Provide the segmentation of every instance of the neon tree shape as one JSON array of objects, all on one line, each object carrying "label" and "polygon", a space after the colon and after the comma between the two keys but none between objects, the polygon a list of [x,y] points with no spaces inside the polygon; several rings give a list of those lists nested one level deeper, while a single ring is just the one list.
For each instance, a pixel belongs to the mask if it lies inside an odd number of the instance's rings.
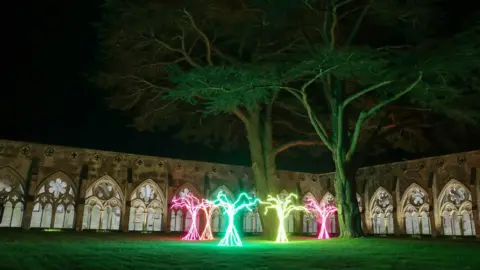
[{"label": "neon tree shape", "polygon": [[197,223],[197,218],[199,210],[203,208],[210,204],[204,200],[200,200],[194,196],[190,191],[185,193],[181,193],[179,198],[175,197],[172,200],[172,204],[171,209],[176,208],[184,208],[188,211],[192,218],[192,222],[188,232],[186,236],[181,239],[183,240],[192,241],[199,240],[200,236],[198,232]]},{"label": "neon tree shape", "polygon": [[205,215],[206,222],[205,227],[200,237],[200,240],[212,240],[214,239],[211,226],[211,218],[213,214],[213,213],[217,207],[209,202],[210,201],[204,201],[205,203],[201,208],[203,211]]},{"label": "neon tree shape", "polygon": [[252,206],[256,205],[259,201],[258,199],[254,199],[246,193],[241,193],[235,202],[231,202],[224,192],[220,191],[217,195],[215,201],[211,202],[214,206],[222,207],[224,211],[228,217],[228,224],[224,238],[223,237],[217,246],[242,246],[242,242],[240,238],[237,230],[234,224],[235,216],[240,210],[245,209],[252,212]]},{"label": "neon tree shape", "polygon": [[318,235],[318,239],[329,239],[330,237],[327,231],[326,226],[326,221],[328,217],[332,214],[338,210],[335,206],[331,205],[318,204],[315,200],[314,200],[310,198],[305,201],[305,207],[312,213],[319,218],[316,220],[319,221],[321,226],[320,231]]},{"label": "neon tree shape", "polygon": [[297,206],[292,204],[293,202],[291,198],[297,199],[298,198],[296,194],[290,193],[284,199],[279,194],[275,197],[268,195],[266,201],[260,201],[261,204],[267,205],[265,209],[264,215],[267,215],[269,209],[276,209],[277,217],[279,221],[279,225],[277,234],[276,243],[288,243],[288,239],[284,224],[285,219],[289,216],[291,212],[296,211],[309,211],[303,206]]}]

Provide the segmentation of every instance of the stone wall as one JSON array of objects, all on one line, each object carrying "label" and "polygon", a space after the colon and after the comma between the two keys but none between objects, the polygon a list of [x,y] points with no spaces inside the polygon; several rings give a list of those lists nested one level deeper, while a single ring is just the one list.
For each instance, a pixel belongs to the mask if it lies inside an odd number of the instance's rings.
[{"label": "stone wall", "polygon": [[[173,231],[184,230],[188,225],[184,213],[179,216],[168,208],[168,204],[175,195],[186,188],[198,196],[209,198],[220,189],[234,196],[245,190],[254,193],[251,169],[246,167],[95,150],[12,141],[0,140],[0,204],[3,208],[1,227],[22,227],[26,229],[31,227],[118,230],[126,231],[133,230]],[[357,174],[358,190],[357,198],[360,202],[364,230],[370,234],[480,235],[480,223],[478,206],[480,199],[480,150],[445,156],[375,166],[360,169]],[[302,198],[312,197],[325,203],[334,203],[334,173],[322,174],[309,174],[286,171],[278,171],[278,181],[283,190],[296,193]],[[296,214],[288,220],[294,223],[289,231],[299,233],[315,233],[315,221],[302,214]],[[249,224],[247,231],[259,232],[262,228]],[[335,219],[328,230],[335,233]],[[258,213],[253,218],[257,223]]]}]

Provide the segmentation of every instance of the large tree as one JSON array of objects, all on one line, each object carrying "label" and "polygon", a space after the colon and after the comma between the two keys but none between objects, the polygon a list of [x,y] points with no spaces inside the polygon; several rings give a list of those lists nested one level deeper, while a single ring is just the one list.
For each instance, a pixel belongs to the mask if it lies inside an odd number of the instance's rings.
[{"label": "large tree", "polygon": [[[240,142],[245,138],[250,150],[256,188],[261,198],[278,192],[275,159],[278,153],[297,145],[312,145],[323,141],[327,149],[331,150],[337,166],[336,193],[339,204],[340,225],[344,236],[357,236],[361,234],[358,207],[356,203],[354,175],[362,160],[356,153],[367,153],[366,148],[379,138],[384,138],[402,148],[413,148],[405,143],[405,132],[420,138],[423,122],[416,115],[426,115],[423,108],[410,110],[412,106],[409,100],[378,110],[383,105],[407,92],[420,81],[417,73],[406,69],[402,61],[417,62],[423,57],[417,41],[427,32],[413,23],[419,17],[405,12],[405,6],[399,6],[386,13],[385,1],[359,3],[359,1],[212,1],[178,1],[162,4],[146,0],[133,5],[125,1],[109,0],[107,6],[107,16],[101,25],[103,45],[107,54],[103,73],[97,78],[101,85],[112,90],[112,106],[133,112],[138,127],[183,127],[180,133],[198,140]],[[388,21],[393,17],[416,27],[415,35],[390,31],[397,26]],[[262,221],[267,237],[275,237],[275,216],[271,215]],[[389,85],[385,95],[372,95],[371,91]],[[341,102],[352,105],[340,112],[336,108]],[[403,37],[391,43],[388,38],[396,35]],[[360,94],[361,85],[367,87],[365,95]],[[298,107],[307,108],[307,114],[300,113]],[[314,130],[309,130],[305,122],[311,122]],[[293,102],[289,91],[300,102]],[[371,29],[375,29],[378,34],[371,36]],[[389,0],[389,7],[397,1]],[[355,117],[363,114],[360,121]],[[362,22],[369,27],[360,27]],[[325,106],[316,106],[323,101]],[[423,96],[419,100],[429,100]]]},{"label": "large tree", "polygon": [[[362,162],[362,155],[373,142],[381,138],[394,139],[407,132],[413,132],[426,123],[416,118],[418,111],[432,110],[430,114],[441,113],[453,118],[475,122],[478,116],[472,109],[475,103],[465,104],[457,103],[479,96],[467,78],[473,73],[478,62],[478,41],[473,28],[454,37],[432,40],[425,38],[436,31],[427,25],[438,16],[434,8],[426,6],[414,8],[394,0],[379,3],[355,1],[309,1],[307,6],[315,15],[297,6],[289,7],[302,14],[305,19],[300,26],[305,46],[284,58],[267,59],[230,65],[199,67],[186,72],[177,68],[172,68],[171,78],[177,86],[175,90],[168,93],[167,97],[196,102],[198,94],[207,98],[205,104],[212,112],[227,112],[232,108],[243,108],[249,113],[259,110],[273,98],[283,98],[285,91],[291,93],[306,110],[307,116],[319,138],[332,154],[336,171],[335,188],[341,233],[342,237],[357,237],[362,235],[360,216],[356,199],[355,173]],[[377,37],[370,37],[361,27],[363,22],[376,31]],[[405,106],[421,107],[411,112]],[[312,26],[308,21],[316,19],[316,25]],[[392,102],[400,99],[396,106],[390,106]],[[400,18],[398,23],[389,22],[393,19]],[[286,1],[273,1],[282,4]],[[390,35],[391,40],[383,38]],[[316,37],[312,32],[320,33]],[[392,123],[386,122],[396,118]]]},{"label": "large tree", "polygon": [[[478,114],[474,109],[476,105],[470,100],[479,98],[479,89],[472,86],[471,76],[478,76],[477,69],[480,61],[478,29],[476,26],[452,37],[429,40],[430,28],[408,30],[398,28],[405,23],[399,24],[374,21],[368,21],[369,10],[376,17],[383,13],[378,13],[379,7],[372,1],[358,7],[362,11],[350,26],[348,22],[342,24],[340,20],[345,11],[344,5],[351,5],[349,10],[362,1],[331,1],[321,6],[309,5],[312,9],[324,11],[323,28],[319,30],[324,40],[324,44],[310,44],[310,50],[299,64],[286,72],[285,76],[290,80],[303,78],[304,83],[298,85],[285,85],[281,87],[294,95],[305,108],[315,131],[331,152],[335,165],[335,188],[341,235],[345,237],[357,237],[362,235],[360,216],[356,199],[356,186],[355,175],[361,161],[355,156],[359,147],[363,150],[379,136],[385,135],[399,127],[396,123],[388,125],[383,124],[382,109],[388,107],[390,116],[394,115],[391,103],[400,99],[400,104],[413,104],[456,119],[474,123],[480,119]],[[422,25],[422,12],[427,11],[429,20],[439,19],[433,7],[425,7],[407,12],[401,7],[392,8],[398,1],[384,1],[390,5],[390,9],[399,18]],[[366,23],[380,34],[390,32],[400,36],[402,32],[410,35],[403,38],[376,42],[355,39],[360,31],[362,23]],[[323,107],[311,102],[310,96],[315,96],[319,92],[324,93]],[[369,123],[374,123],[377,127],[368,132]],[[325,114],[330,115],[327,121],[318,117]],[[362,105],[353,106],[356,101]],[[346,38],[342,38],[347,28]]]},{"label": "large tree", "polygon": [[[95,80],[100,86],[110,91],[112,107],[128,111],[135,116],[135,125],[140,128],[178,128],[182,137],[209,143],[225,142],[231,145],[244,143],[249,147],[255,187],[259,196],[265,199],[269,193],[273,195],[279,192],[275,160],[278,154],[295,146],[322,145],[308,123],[308,117],[301,113],[303,107],[292,104],[293,96],[279,96],[277,92],[254,91],[251,86],[262,80],[270,84],[277,74],[275,65],[261,63],[280,63],[303,40],[303,34],[298,27],[298,23],[286,20],[292,5],[286,2],[268,10],[262,1],[158,1],[148,0],[132,2],[118,0],[111,0],[106,3],[106,16],[98,26],[104,54],[101,71]],[[266,217],[262,216],[266,237],[275,238],[276,217],[272,214]],[[248,67],[241,77],[237,77],[237,69]],[[229,88],[236,88],[235,92],[223,91]]]}]

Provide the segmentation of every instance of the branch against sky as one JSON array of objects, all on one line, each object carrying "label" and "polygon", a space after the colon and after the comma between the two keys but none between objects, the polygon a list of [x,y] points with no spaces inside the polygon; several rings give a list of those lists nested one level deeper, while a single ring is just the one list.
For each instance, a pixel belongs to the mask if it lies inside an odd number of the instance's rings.
[{"label": "branch against sky", "polygon": [[[232,76],[234,69],[243,65],[283,58],[302,43],[302,34],[294,24],[284,20],[285,12],[298,4],[285,2],[281,5],[271,5],[263,1],[218,1],[212,0],[188,1],[142,1],[134,4],[119,0],[109,0],[105,6],[106,14],[101,23],[97,24],[100,34],[102,54],[101,61],[101,72],[95,76],[95,83],[109,90],[109,103],[113,108],[123,110],[134,117],[134,126],[140,129],[180,129],[178,136],[184,140],[214,145],[223,144],[227,149],[246,144],[244,123],[231,112],[232,99],[205,99],[201,96],[210,97],[221,89],[206,89],[201,93],[179,97],[187,87],[197,83],[201,86],[211,81],[201,81],[202,73]],[[283,109],[275,110],[278,106],[275,102],[274,126],[277,137],[273,138],[279,153],[297,145],[319,145],[318,140],[312,140],[310,126],[298,116],[301,107],[293,105],[289,107],[289,111]],[[259,96],[243,95],[242,101],[249,104],[257,102],[260,97],[261,103],[269,103],[272,93],[259,92]],[[224,108],[230,107],[228,112],[221,115],[205,113],[205,105],[210,113],[215,106]],[[293,132],[293,126],[307,131],[310,135]],[[290,97],[279,97],[276,101],[286,103]],[[189,76],[192,78],[177,85],[178,80]],[[194,102],[184,102],[186,98]],[[219,131],[218,126],[224,127]],[[236,80],[229,80],[234,84]],[[168,94],[171,98],[164,98]]]}]

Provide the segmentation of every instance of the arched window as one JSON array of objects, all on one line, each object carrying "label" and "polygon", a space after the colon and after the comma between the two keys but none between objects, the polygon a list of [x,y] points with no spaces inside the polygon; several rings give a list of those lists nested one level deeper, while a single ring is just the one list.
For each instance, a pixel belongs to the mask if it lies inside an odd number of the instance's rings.
[{"label": "arched window", "polygon": [[[221,208],[216,208],[218,209],[215,209],[212,215],[211,225],[212,227],[212,232],[225,232],[228,224],[228,216],[227,214],[223,212]],[[215,189],[210,195],[210,200],[215,200],[216,197],[221,190],[232,202],[236,199],[235,198],[232,192],[224,185],[222,185]]]},{"label": "arched window", "polygon": [[160,231],[163,214],[163,206],[165,203],[164,195],[160,188],[151,180],[146,180],[137,187],[132,193],[130,200],[131,200],[131,204],[129,220],[129,231]]},{"label": "arched window", "polygon": [[404,225],[406,234],[413,235],[421,235],[419,234],[427,235],[431,235],[431,229],[429,216],[430,202],[427,192],[419,185],[414,183],[407,188],[403,195],[401,200],[402,208],[404,219]]},{"label": "arched window", "polygon": [[109,176],[105,175],[94,182],[86,191],[86,200],[83,217],[82,229],[101,230],[110,230],[115,231],[120,229],[120,220],[122,212],[123,198],[123,194],[116,181]]},{"label": "arched window", "polygon": [[379,187],[375,192],[372,197],[370,204],[370,208],[371,218],[373,226],[373,233],[382,235],[383,234],[394,234],[393,217],[393,202],[392,195],[388,192],[382,187]]},{"label": "arched window", "polygon": [[[243,221],[244,219],[244,224],[243,228],[244,232],[248,232],[256,234],[264,232],[263,231],[260,215],[258,212],[258,207],[252,208],[252,212],[246,211],[244,212]],[[256,195],[256,190],[253,190],[249,192],[251,196],[255,197]]]},{"label": "arched window", "polygon": [[443,235],[461,236],[471,236],[476,235],[472,209],[472,197],[469,189],[457,180],[452,180],[447,183],[440,193],[438,201],[437,209],[439,209],[439,213],[435,213],[442,219]]},{"label": "arched window", "polygon": [[[175,231],[179,232],[181,231],[188,232],[192,223],[192,219],[190,213],[185,209],[170,209],[171,220],[170,221],[170,231]],[[191,193],[198,198],[200,198],[200,194],[196,188],[189,182],[186,182],[180,186],[174,194],[174,196],[184,196],[181,194],[186,194]],[[200,216],[201,215],[197,215],[197,219],[196,224],[199,224]]]},{"label": "arched window", "polygon": [[[329,235],[337,233],[337,224],[338,214],[336,211],[328,217],[326,221],[327,222],[326,227],[327,231]],[[325,205],[329,205],[336,206],[335,197],[329,192],[327,192],[323,197],[321,201],[320,200],[320,204]]]},{"label": "arched window", "polygon": [[[318,225],[317,218],[319,218],[311,215],[312,214],[303,213],[302,214],[302,223],[303,233],[316,235],[318,231]],[[315,197],[312,193],[308,192],[308,193],[304,195],[303,200],[304,202],[310,199],[316,202],[317,202],[316,198]]]},{"label": "arched window", "polygon": [[57,172],[44,179],[37,188],[31,220],[30,227],[35,228],[64,228],[71,229],[74,227],[75,209],[76,189],[71,179],[64,172]]},{"label": "arched window", "polygon": [[3,167],[0,171],[0,227],[21,227],[23,217],[24,195],[23,181],[16,171],[9,167]]}]

